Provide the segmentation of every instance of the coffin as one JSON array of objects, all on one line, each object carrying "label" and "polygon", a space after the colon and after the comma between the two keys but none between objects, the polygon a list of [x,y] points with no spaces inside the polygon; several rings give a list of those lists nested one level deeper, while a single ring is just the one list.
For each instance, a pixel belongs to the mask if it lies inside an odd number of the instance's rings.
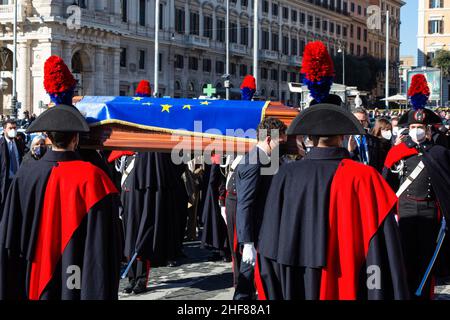
[{"label": "coffin", "polygon": [[[140,114],[133,118],[135,122],[122,119],[128,117],[127,112],[129,107],[130,113],[144,111],[133,105],[136,103],[147,104],[143,101],[151,101],[145,107],[161,104],[162,99],[146,98],[150,100],[134,101],[130,102],[132,106],[118,104],[100,105],[96,101],[107,101],[108,99],[103,100],[99,97],[74,97],[74,105],[86,116],[91,127],[91,132],[81,137],[80,146],[84,148],[106,150],[124,150],[170,152],[180,150],[196,152],[201,151],[229,152],[242,153],[248,152],[256,143],[256,137],[238,137],[219,134],[215,135],[210,135],[200,132],[173,130],[167,130],[163,124],[161,129],[151,126],[138,125],[141,123]],[[222,126],[227,126],[228,122],[233,122],[230,126],[237,125],[231,120],[237,117],[241,119],[254,118],[244,123],[248,128],[256,129],[257,125],[261,119],[257,119],[258,114],[246,107],[236,107],[237,101],[214,100],[211,102],[223,104],[219,109],[210,108],[211,113],[220,113],[221,117],[210,119],[207,121],[217,122]],[[290,108],[279,102],[263,102],[264,108],[260,118],[275,117],[281,120],[288,126],[298,113],[297,109]],[[181,127],[188,128],[194,118],[183,117],[181,106],[189,104],[199,104],[200,100],[184,99],[178,109],[178,114],[174,111],[172,117],[177,116],[176,120]],[[165,112],[157,109],[157,113],[144,115],[141,117],[159,117],[170,116]],[[181,102],[172,99],[166,103],[171,103],[175,106]],[[212,118],[202,110],[205,113],[195,116]],[[94,117],[90,112],[95,109]],[[129,97],[121,99],[138,99]],[[229,111],[222,113],[224,108]],[[114,112],[120,114],[111,116]]]}]

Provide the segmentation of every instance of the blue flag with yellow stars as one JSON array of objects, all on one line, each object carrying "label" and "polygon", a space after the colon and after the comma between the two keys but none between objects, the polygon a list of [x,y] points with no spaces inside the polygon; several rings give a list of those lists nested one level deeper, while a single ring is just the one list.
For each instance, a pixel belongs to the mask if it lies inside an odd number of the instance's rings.
[{"label": "blue flag with yellow stars", "polygon": [[226,136],[236,138],[244,138],[257,139],[255,130],[263,118],[265,110],[269,103],[264,101],[220,100],[183,99],[140,97],[85,96],[75,105],[85,117],[90,126],[95,126],[105,124],[120,124],[143,129],[179,134],[189,134],[207,136]]}]

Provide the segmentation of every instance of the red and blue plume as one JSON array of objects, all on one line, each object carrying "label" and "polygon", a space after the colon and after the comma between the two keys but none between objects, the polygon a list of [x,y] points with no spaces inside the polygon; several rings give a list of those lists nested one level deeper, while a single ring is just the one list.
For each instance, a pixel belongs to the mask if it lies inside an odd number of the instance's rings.
[{"label": "red and blue plume", "polygon": [[256,91],[256,82],[255,78],[251,75],[246,75],[242,83],[240,88],[241,90],[241,99],[244,100],[251,100],[253,97]]},{"label": "red and blue plume", "polygon": [[333,62],[325,45],[320,40],[306,44],[303,56],[301,71],[304,77],[303,79],[303,83],[308,86],[311,96],[319,103],[325,100],[328,96],[332,85],[335,72]]},{"label": "red and blue plume", "polygon": [[410,99],[411,104],[414,110],[424,109],[430,95],[430,90],[426,78],[423,74],[415,74],[412,78],[410,87],[408,91],[408,96]]},{"label": "red and blue plume", "polygon": [[151,95],[151,87],[149,81],[145,80],[141,80],[138,85],[136,91],[135,95],[138,97],[150,97]]},{"label": "red and blue plume", "polygon": [[46,91],[49,95],[52,101],[57,105],[59,104],[72,105],[72,100],[76,86],[77,82],[67,66],[62,59],[58,56],[50,56],[46,61],[44,65],[44,87]]}]

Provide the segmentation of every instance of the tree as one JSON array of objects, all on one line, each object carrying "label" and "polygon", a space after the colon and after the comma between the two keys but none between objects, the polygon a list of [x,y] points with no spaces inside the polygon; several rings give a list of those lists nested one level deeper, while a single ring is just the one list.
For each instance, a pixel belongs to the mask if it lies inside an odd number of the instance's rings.
[{"label": "tree", "polygon": [[442,71],[443,77],[450,77],[450,51],[444,50],[440,50],[436,51],[435,56],[432,62],[433,66],[441,69]]}]

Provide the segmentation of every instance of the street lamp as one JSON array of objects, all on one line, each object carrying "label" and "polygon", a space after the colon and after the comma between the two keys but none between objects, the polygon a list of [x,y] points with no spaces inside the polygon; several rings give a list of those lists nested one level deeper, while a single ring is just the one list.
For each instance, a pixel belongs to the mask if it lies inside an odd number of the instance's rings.
[{"label": "street lamp", "polygon": [[339,43],[338,53],[342,53],[342,83],[345,87],[345,48],[340,44]]}]

